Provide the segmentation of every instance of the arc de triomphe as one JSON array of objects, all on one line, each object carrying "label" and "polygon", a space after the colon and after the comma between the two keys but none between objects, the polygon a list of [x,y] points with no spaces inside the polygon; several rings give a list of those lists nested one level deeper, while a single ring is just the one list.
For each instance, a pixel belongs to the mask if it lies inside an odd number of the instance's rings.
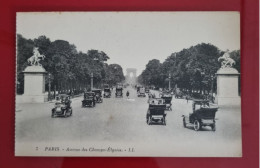
[{"label": "arc de triomphe", "polygon": [[[126,71],[127,73],[126,78],[126,82],[130,84],[136,84],[136,78],[137,80],[136,73],[137,69],[133,68],[127,68]],[[131,78],[130,75],[132,72],[133,76]]]}]

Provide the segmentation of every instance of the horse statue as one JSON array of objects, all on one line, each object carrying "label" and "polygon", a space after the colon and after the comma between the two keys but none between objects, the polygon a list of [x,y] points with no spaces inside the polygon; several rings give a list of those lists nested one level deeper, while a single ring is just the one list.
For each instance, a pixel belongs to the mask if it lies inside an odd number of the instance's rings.
[{"label": "horse statue", "polygon": [[36,46],[33,50],[33,54],[34,53],[32,57],[31,55],[31,57],[27,59],[28,64],[32,65],[33,66],[43,66],[40,64],[40,60],[44,60],[45,59],[45,55],[41,55],[39,52],[37,47]]},{"label": "horse statue", "polygon": [[231,57],[230,59],[230,56],[228,49],[223,55],[223,56],[218,58],[218,61],[221,62],[221,68],[229,68],[234,67],[232,66],[236,63],[235,62]]}]

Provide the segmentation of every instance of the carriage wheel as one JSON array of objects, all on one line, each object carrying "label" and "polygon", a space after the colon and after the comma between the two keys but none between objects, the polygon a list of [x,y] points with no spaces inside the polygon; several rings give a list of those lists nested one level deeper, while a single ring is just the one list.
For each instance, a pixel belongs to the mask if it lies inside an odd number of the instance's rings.
[{"label": "carriage wheel", "polygon": [[194,130],[196,131],[200,130],[201,126],[200,122],[197,120],[195,120],[194,125]]},{"label": "carriage wheel", "polygon": [[212,126],[211,124],[212,131],[216,131],[216,126],[215,122]]},{"label": "carriage wheel", "polygon": [[187,127],[186,122],[184,116],[183,118],[183,127],[186,128]]}]

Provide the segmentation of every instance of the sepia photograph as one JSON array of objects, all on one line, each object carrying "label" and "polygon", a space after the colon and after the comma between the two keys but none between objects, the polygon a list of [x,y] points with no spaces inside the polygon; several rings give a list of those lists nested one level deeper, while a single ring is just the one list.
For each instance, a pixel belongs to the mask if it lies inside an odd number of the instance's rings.
[{"label": "sepia photograph", "polygon": [[16,12],[16,65],[15,156],[66,156],[99,157],[108,156],[117,157],[242,157],[241,107],[240,50],[240,12],[235,12]]}]

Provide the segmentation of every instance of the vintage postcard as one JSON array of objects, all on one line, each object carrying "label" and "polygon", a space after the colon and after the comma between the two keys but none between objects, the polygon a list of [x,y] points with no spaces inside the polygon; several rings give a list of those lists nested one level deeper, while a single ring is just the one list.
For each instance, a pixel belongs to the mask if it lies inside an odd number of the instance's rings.
[{"label": "vintage postcard", "polygon": [[127,156],[143,157],[147,156],[166,157],[242,157],[240,78],[240,12],[17,12],[16,17],[16,85],[15,136],[15,156],[116,156],[120,157]]}]

